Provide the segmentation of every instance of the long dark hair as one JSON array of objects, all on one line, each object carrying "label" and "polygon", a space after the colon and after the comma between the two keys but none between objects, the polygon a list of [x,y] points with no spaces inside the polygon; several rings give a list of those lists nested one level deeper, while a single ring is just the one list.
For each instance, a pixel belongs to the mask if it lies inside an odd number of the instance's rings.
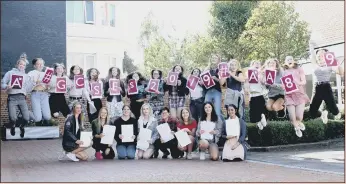
[{"label": "long dark hair", "polygon": [[156,71],[158,71],[159,75],[159,78],[157,79],[161,79],[162,77],[162,71],[160,70],[152,70],[151,73],[151,79],[153,79],[153,73]]},{"label": "long dark hair", "polygon": [[132,72],[134,73],[130,73],[126,78],[126,82],[128,85],[129,80],[132,79],[133,74],[137,73],[139,77],[139,81],[138,79],[137,83],[141,84],[141,83],[146,81],[146,80],[142,74],[138,72]]},{"label": "long dark hair", "polygon": [[206,121],[207,115],[208,114],[205,112],[204,108],[207,104],[211,105],[212,109],[211,116],[211,120],[212,122],[216,122],[218,121],[218,117],[214,108],[213,104],[210,102],[205,102],[203,105],[203,109],[201,117],[201,121]]},{"label": "long dark hair", "polygon": [[66,74],[66,69],[63,63],[56,63],[54,64],[53,65],[54,71],[54,75],[58,76],[57,75],[57,72],[56,71],[57,67],[61,66],[63,69],[62,77],[63,76],[67,75]]},{"label": "long dark hair", "polygon": [[176,65],[172,68],[173,73],[175,69],[178,65],[179,66],[181,67],[181,71],[178,76],[179,77],[183,77],[184,70],[183,66],[182,66],[178,64]]},{"label": "long dark hair", "polygon": [[237,107],[233,104],[229,104],[231,105],[226,105],[226,110],[227,108],[226,112],[227,110],[227,120],[230,116],[228,112],[228,108],[230,107],[233,107],[234,108],[236,112],[235,114],[239,119],[240,117],[239,112]]},{"label": "long dark hair", "polygon": [[105,81],[107,81],[108,83],[109,79],[113,78],[112,71],[114,68],[117,70],[117,74],[116,79],[120,79],[121,72],[119,68],[115,67],[111,67],[108,71],[108,76],[107,76]]},{"label": "long dark hair", "polygon": [[98,81],[98,78],[100,73],[98,69],[94,68],[89,68],[91,69],[88,69],[86,74],[89,81],[91,80],[91,71],[94,70],[97,72],[97,76],[95,81]]},{"label": "long dark hair", "polygon": [[70,69],[70,73],[69,78],[72,80],[74,80],[74,76],[75,76],[73,72],[73,71],[75,67],[79,67],[80,69],[80,74],[78,75],[83,75],[83,69],[77,65],[73,65]]}]

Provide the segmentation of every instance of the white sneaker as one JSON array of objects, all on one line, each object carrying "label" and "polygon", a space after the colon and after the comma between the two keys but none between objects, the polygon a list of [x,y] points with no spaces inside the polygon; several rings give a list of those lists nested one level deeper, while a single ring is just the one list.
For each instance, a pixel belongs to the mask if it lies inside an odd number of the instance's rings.
[{"label": "white sneaker", "polygon": [[302,138],[302,132],[300,128],[294,128],[295,130],[296,135],[300,138],[301,136]]},{"label": "white sneaker", "polygon": [[77,157],[76,159],[76,155],[72,153],[67,153],[66,156],[71,160],[75,162],[78,162],[79,160]]},{"label": "white sneaker", "polygon": [[322,122],[325,124],[328,123],[328,111],[324,110],[321,115]]},{"label": "white sneaker", "polygon": [[205,160],[205,152],[200,152],[200,160]]},{"label": "white sneaker", "polygon": [[263,126],[261,122],[259,122],[258,121],[257,126],[260,130],[263,130]]},{"label": "white sneaker", "polygon": [[109,155],[110,151],[110,148],[107,148],[105,151],[105,155]]},{"label": "white sneaker", "polygon": [[66,157],[66,152],[64,151],[59,155],[58,160],[60,161],[64,160]]},{"label": "white sneaker", "polygon": [[339,112],[335,117],[336,120],[340,120],[341,118],[341,113]]},{"label": "white sneaker", "polygon": [[262,124],[264,128],[265,126],[266,128],[267,124],[266,118],[264,114],[261,114],[261,121],[260,121]]},{"label": "white sneaker", "polygon": [[187,159],[190,160],[192,160],[192,153],[188,153],[187,155]]},{"label": "white sneaker", "polygon": [[300,130],[304,131],[306,129],[305,126],[302,122],[299,122],[298,127],[299,125]]}]

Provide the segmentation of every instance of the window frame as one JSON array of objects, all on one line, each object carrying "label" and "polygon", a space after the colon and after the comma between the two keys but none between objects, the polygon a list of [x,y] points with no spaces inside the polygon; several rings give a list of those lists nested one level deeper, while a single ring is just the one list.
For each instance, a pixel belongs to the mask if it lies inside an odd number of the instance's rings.
[{"label": "window frame", "polygon": [[[84,20],[85,24],[95,24],[95,5],[93,1],[83,1],[84,11]],[[87,19],[88,15],[87,17],[87,11],[88,13],[87,8],[87,2],[91,2],[93,6],[93,13],[92,11],[93,15],[93,20],[91,21]]]}]

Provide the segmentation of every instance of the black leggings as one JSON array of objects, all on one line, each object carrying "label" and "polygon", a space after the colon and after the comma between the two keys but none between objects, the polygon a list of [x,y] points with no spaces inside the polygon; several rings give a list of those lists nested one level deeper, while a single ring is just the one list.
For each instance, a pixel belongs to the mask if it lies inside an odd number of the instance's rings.
[{"label": "black leggings", "polygon": [[[157,139],[154,143],[155,150],[156,152],[159,148],[165,155],[169,155],[171,151],[171,154],[172,158],[178,158],[183,152],[178,149],[178,142],[176,138],[173,139],[165,143],[162,143],[160,139]],[[170,151],[169,153],[168,149],[169,147]]]},{"label": "black leggings", "polygon": [[262,94],[261,96],[251,97],[250,102],[250,111],[249,109],[250,121],[252,123],[256,123],[260,121],[261,119],[261,114],[264,114],[265,110],[265,100]]},{"label": "black leggings", "polygon": [[49,101],[50,109],[52,117],[54,117],[53,114],[57,112],[61,112],[62,113],[64,117],[68,117],[67,116],[70,112],[70,110],[66,101],[65,94],[61,93],[50,93]]},{"label": "black leggings", "polygon": [[89,122],[91,122],[96,119],[98,118],[98,116],[99,112],[102,107],[102,103],[101,99],[92,99],[92,100],[94,103],[94,105],[97,111],[95,112],[96,113],[90,114],[90,110],[89,103],[87,103],[87,110],[88,114]]},{"label": "black leggings", "polygon": [[145,102],[138,102],[134,100],[131,100],[130,107],[131,110],[137,120],[139,119],[140,115],[140,110],[142,106],[144,103]]},{"label": "black leggings", "polygon": [[323,100],[325,101],[327,109],[330,112],[334,115],[337,115],[339,112],[337,105],[336,107],[336,102],[335,102],[332,90],[330,83],[323,83],[325,84],[316,85],[315,90],[315,94],[313,98],[312,102],[310,105],[310,112],[311,118],[316,118],[320,116],[320,112],[318,110]]},{"label": "black leggings", "polygon": [[[115,157],[115,153],[112,147],[113,146],[110,146],[106,144],[101,144],[101,139],[99,138],[95,138],[94,136],[93,140],[93,144],[92,147],[94,148],[96,152],[102,151],[102,155],[104,159],[113,159]],[[107,155],[105,155],[105,151],[108,147],[110,150],[109,154]]]}]

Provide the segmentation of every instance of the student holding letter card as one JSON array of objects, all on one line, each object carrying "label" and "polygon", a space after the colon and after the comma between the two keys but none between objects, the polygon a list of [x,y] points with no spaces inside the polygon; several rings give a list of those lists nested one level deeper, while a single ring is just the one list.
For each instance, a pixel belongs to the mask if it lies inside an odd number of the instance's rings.
[{"label": "student holding letter card", "polygon": [[223,133],[222,137],[226,138],[223,148],[222,156],[222,160],[225,162],[235,160],[240,160],[242,161],[246,159],[246,157],[247,149],[245,145],[246,141],[245,142],[246,134],[246,122],[238,117],[237,109],[235,105],[232,104],[227,107],[227,115],[228,117],[225,124],[224,123]]},{"label": "student holding letter card", "polygon": [[147,141],[149,145],[149,147],[145,150],[137,147],[137,154],[138,159],[148,159],[152,157],[154,152],[154,142],[158,139],[159,135],[157,129],[156,130],[157,124],[158,126],[157,121],[154,116],[152,108],[148,103],[144,103],[141,108],[141,115],[138,121],[139,132],[139,136],[140,135],[142,134],[140,133],[145,131],[145,129],[150,130],[151,134],[151,139],[149,140],[141,140],[140,136],[137,139],[137,146],[143,141]]},{"label": "student holding letter card", "polygon": [[103,129],[105,125],[108,125],[110,120],[107,108],[103,107],[102,107],[99,112],[98,118],[92,121],[91,126],[92,124],[93,144],[92,146],[95,150],[95,155],[96,159],[100,160],[105,159],[112,159],[115,157],[115,153],[112,147],[112,144],[102,144],[101,142],[101,138],[105,136],[103,132]]},{"label": "student holding letter card", "polygon": [[190,83],[195,83],[195,87],[194,90],[190,89],[189,88],[190,94],[190,108],[191,116],[198,122],[201,116],[203,103],[204,103],[205,97],[206,88],[204,87],[203,83],[200,79],[201,70],[197,68],[196,68],[192,70],[191,75],[197,77],[194,79],[196,80]]},{"label": "student holding letter card", "polygon": [[[334,116],[341,115],[335,101],[333,93],[330,82],[330,79],[333,72],[342,76],[344,76],[343,66],[336,66],[337,67],[328,66],[328,62],[333,62],[337,65],[337,61],[334,55],[328,53],[327,54],[328,50],[324,49],[316,51],[316,55],[312,44],[310,40],[310,44],[311,62],[314,67],[314,76],[316,80],[315,87],[315,93],[311,102],[309,111],[312,118],[316,118],[320,116],[324,124],[328,122],[328,111],[332,113]],[[323,100],[325,103],[327,108],[321,114],[318,110]]]},{"label": "student holding letter card", "polygon": [[[259,129],[262,130],[267,125],[266,118],[264,114],[265,110],[265,100],[264,96],[265,92],[265,85],[264,87],[265,79],[264,72],[262,69],[260,61],[252,61],[250,65],[249,70],[252,70],[252,72],[248,72],[247,80],[249,85],[248,84],[249,88],[248,90],[250,93],[250,108],[249,112],[250,116],[250,122],[252,123],[256,123]],[[255,82],[250,82],[252,81],[257,81]]]},{"label": "student holding letter card", "polygon": [[102,101],[101,101],[103,89],[102,88],[102,82],[99,78],[99,76],[100,72],[95,68],[91,68],[87,70],[87,74],[86,87],[87,90],[90,95],[91,100],[93,104],[96,109],[96,112],[92,112],[90,109],[90,106],[88,102],[87,107],[89,121],[92,121],[98,117],[99,111],[101,109],[102,105]]},{"label": "student holding letter card", "polygon": [[[136,145],[137,141],[136,139],[138,135],[138,121],[130,116],[131,115],[131,111],[129,106],[128,105],[124,105],[123,110],[122,108],[123,114],[120,118],[116,119],[114,123],[113,123],[116,127],[116,129],[114,139],[115,139],[117,143],[116,147],[118,158],[119,159],[133,159],[135,158],[136,150]],[[122,125],[132,125],[134,134],[132,138],[135,140],[132,142],[124,142],[121,140],[125,137],[122,134]]]},{"label": "student holding letter card", "polygon": [[160,112],[161,110],[164,106],[164,81],[162,78],[162,71],[160,70],[152,70],[151,73],[151,79],[155,79],[159,80],[158,89],[158,91],[156,92],[149,92],[149,87],[155,87],[153,86],[149,86],[146,88],[147,94],[148,102],[152,108],[155,119],[160,119]]},{"label": "student holding letter card", "polygon": [[[72,115],[68,116],[65,122],[64,129],[62,144],[64,152],[59,156],[59,160],[64,160],[62,159],[66,157],[75,162],[81,160],[86,161],[88,158],[88,154],[84,151],[90,147],[83,147],[79,146],[84,144],[83,143],[80,139],[81,133],[85,128],[84,127],[84,119],[82,113],[82,106],[79,102],[75,102],[72,107]],[[91,146],[93,145],[88,145]]]},{"label": "student holding letter card", "polygon": [[188,109],[187,108],[183,108],[181,114],[180,121],[177,128],[179,132],[181,130],[187,132],[191,142],[190,144],[184,147],[180,147],[178,144],[178,148],[182,151],[188,152],[187,153],[186,159],[191,160],[192,158],[192,151],[197,148],[197,146],[195,138],[194,138],[197,126],[197,121],[192,118],[190,113]]},{"label": "student holding letter card", "polygon": [[77,101],[81,103],[82,107],[82,113],[85,117],[86,119],[87,113],[87,106],[84,102],[83,104],[83,96],[87,101],[89,105],[91,103],[91,99],[90,98],[89,93],[86,88],[77,88],[77,84],[74,82],[76,82],[74,79],[76,75],[83,75],[83,69],[81,68],[77,65],[73,65],[70,69],[70,73],[69,76],[70,82],[72,85],[69,91],[68,90],[69,101],[68,99],[69,108],[71,109],[73,105],[73,103]]},{"label": "student holding letter card", "polygon": [[[108,72],[108,75],[105,80],[104,95],[107,99],[107,108],[109,111],[109,115],[111,119],[114,119],[121,116],[122,114],[122,109],[124,104],[122,100],[125,96],[125,86],[123,81],[121,80],[120,79],[121,72],[119,68],[115,67],[111,67]],[[111,81],[109,80],[118,80],[120,88],[119,87],[120,92],[120,95],[112,95],[110,94],[112,85],[110,83]]]},{"label": "student holding letter card", "polygon": [[286,90],[285,98],[285,104],[287,108],[289,114],[290,122],[293,124],[295,132],[298,137],[302,137],[302,133],[305,129],[305,125],[302,123],[304,111],[305,104],[309,102],[310,101],[305,91],[306,80],[305,76],[304,71],[301,67],[299,67],[297,62],[295,61],[294,60],[292,56],[288,56],[285,58],[284,71],[283,76],[293,75],[293,82],[290,78],[286,78],[284,86],[285,88],[286,89],[292,88],[293,85],[296,85],[298,89],[299,90],[289,93]]},{"label": "student holding letter card", "polygon": [[51,77],[52,77],[53,73],[49,72],[43,72],[44,65],[45,61],[41,58],[36,58],[32,60],[32,64],[33,64],[35,69],[29,72],[28,74],[30,77],[33,83],[35,84],[31,92],[31,98],[32,112],[30,112],[30,119],[34,120],[35,123],[41,122],[41,121],[43,117],[44,122],[43,122],[46,126],[52,118],[49,103],[49,96],[48,89],[49,85],[48,85],[44,82],[50,81]]},{"label": "student holding letter card", "polygon": [[[219,153],[217,143],[218,142],[222,132],[223,122],[217,115],[211,102],[205,102],[203,106],[202,116],[201,118],[201,122],[199,122],[196,132],[196,137],[199,137],[200,159],[201,160],[205,160],[205,150],[209,148],[210,158],[211,160],[215,161],[219,159]],[[212,139],[203,139],[203,134],[211,134]],[[210,125],[213,125],[214,128],[211,131],[207,130]]]},{"label": "student holding letter card", "polygon": [[[8,95],[7,102],[8,114],[11,128],[10,132],[13,137],[15,134],[15,129],[17,118],[17,107],[21,112],[23,118],[27,124],[29,120],[29,111],[26,100],[26,95],[29,90],[31,90],[33,83],[25,72],[26,64],[26,55],[22,54],[20,58],[16,63],[16,67],[6,73],[1,81],[1,89],[6,90]],[[24,128],[25,124],[20,124],[20,135],[23,139],[25,131]]]},{"label": "student holding letter card", "polygon": [[[209,61],[209,66],[205,69],[206,71],[209,70],[210,74],[215,85],[207,89],[206,88],[205,101],[203,102],[214,102],[215,111],[216,113],[223,122],[224,120],[221,110],[222,102],[222,94],[219,78],[219,72],[218,65],[221,61],[221,57],[220,56],[216,54],[212,54]],[[203,80],[208,78],[205,77]]]},{"label": "student holding letter card", "polygon": [[140,109],[146,100],[146,96],[147,92],[145,90],[146,86],[147,88],[147,83],[146,79],[142,76],[142,74],[138,72],[134,72],[134,73],[129,74],[126,79],[126,82],[130,90],[134,89],[136,86],[131,83],[129,84],[130,79],[134,79],[137,83],[137,89],[138,93],[136,94],[128,94],[127,96],[130,100],[130,105],[132,113],[133,113],[138,121],[140,114]]},{"label": "student holding letter card", "polygon": [[67,93],[67,91],[71,86],[70,79],[69,81],[66,72],[65,67],[63,63],[55,63],[53,67],[54,68],[54,72],[49,84],[49,88],[48,92],[50,93],[49,99],[49,103],[51,114],[56,119],[59,115],[59,111],[65,118],[70,113],[70,109],[69,108],[65,97],[65,93]]},{"label": "student holding letter card", "polygon": [[284,108],[284,104],[285,100],[284,99],[285,91],[282,87],[281,79],[283,75],[283,70],[278,60],[276,59],[268,59],[265,64],[266,85],[268,89],[268,98],[269,98],[266,104],[266,107],[268,111],[275,111],[279,117],[284,117],[286,113],[286,109]]},{"label": "student holding letter card", "polygon": [[240,117],[244,120],[245,120],[244,114],[245,114],[245,100],[244,94],[243,87],[242,87],[246,79],[245,78],[242,72],[240,67],[240,63],[236,60],[232,58],[229,62],[230,76],[227,78],[220,78],[220,85],[228,87],[227,88],[225,94],[224,104],[226,108],[230,104],[235,104],[236,106],[239,110]]},{"label": "student holding letter card", "polygon": [[[183,76],[184,70],[184,68],[183,67],[179,65],[175,65],[172,69],[173,72],[175,72],[179,73],[177,82],[177,86],[173,86],[165,84],[164,86],[164,90],[165,92],[168,91],[169,93],[169,107],[171,111],[171,116],[174,118],[179,117],[181,109],[185,106],[185,96],[189,94],[189,91],[187,87],[186,86],[187,81],[185,77]],[[167,78],[166,82],[168,80]]]},{"label": "student holding letter card", "polygon": [[[162,159],[167,159],[170,154],[171,154],[172,158],[175,159],[181,157],[183,157],[184,153],[178,149],[178,142],[176,138],[175,137],[167,142],[164,142],[161,135],[160,134],[160,138],[156,140],[154,144],[155,149],[154,156],[152,157],[157,158],[158,156],[158,150],[160,149],[163,153]],[[171,117],[169,109],[166,107],[164,107],[161,112],[162,119],[158,121],[158,126],[167,123],[171,131],[170,133],[174,136],[174,133],[177,132],[177,126],[179,122],[174,118]],[[169,147],[170,151],[169,153],[168,149]],[[169,136],[168,134],[167,137]]]}]

